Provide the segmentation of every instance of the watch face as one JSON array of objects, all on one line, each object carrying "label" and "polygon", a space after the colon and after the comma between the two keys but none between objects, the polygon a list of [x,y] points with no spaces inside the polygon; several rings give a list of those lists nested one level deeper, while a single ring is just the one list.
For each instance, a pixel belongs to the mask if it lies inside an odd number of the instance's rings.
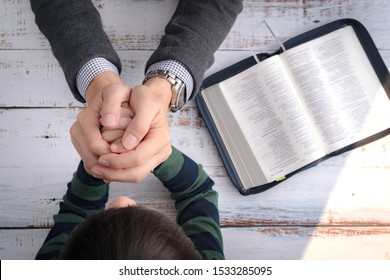
[{"label": "watch face", "polygon": [[183,93],[179,95],[178,98],[178,109],[180,109],[185,105],[186,101],[185,95],[185,91],[183,88],[182,92]]},{"label": "watch face", "polygon": [[187,100],[186,97],[185,85],[183,83],[179,83],[175,85],[172,88],[174,92],[173,93],[171,104],[171,111],[174,112],[175,112],[181,109],[185,104]]}]

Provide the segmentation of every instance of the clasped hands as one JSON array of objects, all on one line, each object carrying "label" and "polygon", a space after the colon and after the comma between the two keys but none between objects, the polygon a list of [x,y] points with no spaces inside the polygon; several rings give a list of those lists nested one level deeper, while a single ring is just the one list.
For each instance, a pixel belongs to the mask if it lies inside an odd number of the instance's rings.
[{"label": "clasped hands", "polygon": [[167,113],[172,93],[169,82],[164,79],[158,77],[148,80],[144,85],[140,85],[132,89],[123,84],[118,77],[113,76],[114,74],[104,73],[94,79],[87,91],[87,106],[77,115],[77,120],[70,129],[72,142],[83,162],[85,170],[94,177],[109,181],[128,182],[135,183],[140,181],[157,166],[168,158],[171,153],[171,148]]}]

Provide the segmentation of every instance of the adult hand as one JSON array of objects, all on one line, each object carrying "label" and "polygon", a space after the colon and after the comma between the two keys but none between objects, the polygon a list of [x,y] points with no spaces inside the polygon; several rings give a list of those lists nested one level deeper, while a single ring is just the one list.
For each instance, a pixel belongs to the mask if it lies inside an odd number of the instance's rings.
[{"label": "adult hand", "polygon": [[[110,145],[111,153],[107,153],[100,156],[98,160],[98,164],[91,168],[92,174],[96,177],[102,178],[107,181],[134,182],[138,182],[144,178],[153,169],[168,158],[171,152],[169,129],[167,118],[167,113],[171,97],[171,84],[163,78],[156,77],[149,80],[143,85],[138,86],[132,89],[129,105],[131,111],[134,115],[126,128],[122,127],[124,133],[121,141],[116,141]],[[109,115],[104,104],[101,111],[102,117]],[[115,119],[111,117],[107,119]]]},{"label": "adult hand", "polygon": [[[79,113],[77,120],[71,129],[72,142],[83,160],[86,171],[96,177],[108,181],[137,182],[144,178],[154,168],[169,157],[171,150],[168,124],[166,115],[171,97],[171,84],[164,79],[157,77],[150,79],[145,85],[139,86],[132,90],[124,85],[116,75],[110,72],[104,72],[96,77],[88,88],[86,97],[88,102],[87,107]],[[122,103],[130,100],[129,104],[134,116],[125,131],[121,142],[116,141],[110,145],[103,139],[100,129],[101,125],[114,130],[119,128],[120,112]]]},{"label": "adult hand", "polygon": [[[83,161],[85,170],[90,174],[94,175],[92,171],[92,167],[98,164],[98,157],[111,152],[109,143],[103,139],[100,130],[101,124],[110,127],[116,127],[120,117],[121,102],[128,102],[131,93],[131,89],[124,85],[116,74],[109,72],[104,72],[93,79],[86,93],[87,105],[77,116],[77,120],[73,125],[70,130],[72,142]],[[104,106],[106,114],[101,116],[101,111]]]}]

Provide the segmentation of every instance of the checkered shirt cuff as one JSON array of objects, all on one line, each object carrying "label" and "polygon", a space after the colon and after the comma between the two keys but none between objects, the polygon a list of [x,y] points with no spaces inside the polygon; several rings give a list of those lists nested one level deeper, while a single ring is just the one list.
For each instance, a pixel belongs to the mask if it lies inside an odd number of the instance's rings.
[{"label": "checkered shirt cuff", "polygon": [[86,91],[89,85],[94,78],[101,73],[110,71],[116,73],[119,77],[119,72],[117,67],[112,63],[106,59],[98,57],[90,60],[85,64],[82,67],[79,71],[76,77],[76,85],[82,97],[86,100]]},{"label": "checkered shirt cuff", "polygon": [[168,71],[178,77],[185,84],[185,88],[187,97],[188,99],[191,95],[194,87],[193,79],[191,75],[188,70],[187,70],[183,64],[175,60],[166,60],[158,62],[157,62],[151,65],[147,70],[146,75],[150,72],[156,70],[163,70]]}]

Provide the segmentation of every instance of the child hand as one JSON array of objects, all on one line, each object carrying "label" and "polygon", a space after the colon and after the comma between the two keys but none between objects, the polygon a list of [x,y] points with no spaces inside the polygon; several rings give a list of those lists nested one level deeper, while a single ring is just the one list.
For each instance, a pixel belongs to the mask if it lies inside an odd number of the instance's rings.
[{"label": "child hand", "polygon": [[101,129],[102,133],[102,136],[104,140],[111,144],[110,146],[111,152],[116,153],[121,153],[127,151],[128,151],[122,144],[122,138],[126,128],[129,124],[134,116],[134,114],[130,108],[129,104],[127,102],[123,102],[122,105],[121,110],[121,114],[118,126],[114,128],[108,128],[104,127]]}]

